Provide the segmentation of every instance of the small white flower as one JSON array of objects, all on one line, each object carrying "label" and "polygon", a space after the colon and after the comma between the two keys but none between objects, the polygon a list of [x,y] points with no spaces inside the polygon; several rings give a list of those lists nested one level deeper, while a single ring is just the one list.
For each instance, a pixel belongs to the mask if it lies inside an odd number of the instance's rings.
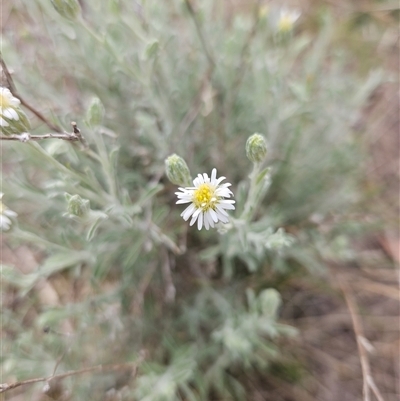
[{"label": "small white flower", "polygon": [[9,217],[17,217],[17,213],[7,208],[2,202],[3,193],[0,193],[0,231],[5,231],[9,230],[10,226],[11,226],[12,222]]},{"label": "small white flower", "polygon": [[178,199],[177,204],[192,203],[180,214],[186,222],[191,216],[190,227],[197,221],[197,226],[200,231],[203,226],[208,230],[210,226],[212,227],[220,221],[223,223],[229,223],[229,218],[226,210],[235,210],[234,201],[224,198],[230,198],[233,194],[228,187],[232,185],[229,183],[221,184],[225,177],[216,178],[218,171],[214,168],[211,174],[211,179],[206,173],[198,175],[193,181],[194,187],[179,188],[180,192],[176,192]]},{"label": "small white flower", "polygon": [[10,125],[5,119],[19,121],[19,115],[15,109],[19,107],[21,101],[13,96],[9,89],[0,86],[0,126],[7,127]]},{"label": "small white flower", "polygon": [[281,9],[277,23],[278,30],[282,32],[287,32],[292,30],[295,23],[299,18],[301,14],[299,11],[295,10]]}]

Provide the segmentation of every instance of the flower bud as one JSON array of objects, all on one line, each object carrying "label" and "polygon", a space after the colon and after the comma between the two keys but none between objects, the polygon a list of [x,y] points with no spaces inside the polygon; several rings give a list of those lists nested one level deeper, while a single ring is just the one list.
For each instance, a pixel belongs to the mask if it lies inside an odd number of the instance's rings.
[{"label": "flower bud", "polygon": [[9,89],[4,87],[0,87],[0,129],[1,133],[6,135],[19,134],[28,131],[30,128],[30,124],[28,119],[26,115],[20,107],[20,100],[12,95]]},{"label": "flower bud", "polygon": [[86,119],[87,124],[92,127],[101,125],[103,120],[105,110],[103,105],[100,99],[96,97],[92,98],[92,99],[87,112]]},{"label": "flower bud", "polygon": [[279,228],[276,232],[269,235],[265,244],[266,248],[272,250],[278,250],[278,251],[293,244],[295,239],[292,235],[286,233],[284,229],[283,228]]},{"label": "flower bud", "polygon": [[191,177],[189,169],[184,159],[174,153],[165,160],[166,174],[168,178],[173,184],[181,186],[191,186]]},{"label": "flower bud", "polygon": [[267,145],[265,139],[262,135],[256,133],[249,137],[246,143],[246,154],[249,160],[254,163],[258,163],[263,161],[267,153]]},{"label": "flower bud", "polygon": [[276,316],[278,309],[281,304],[281,297],[278,291],[272,288],[263,290],[259,295],[258,299],[261,311],[263,315],[274,317]]},{"label": "flower bud", "polygon": [[63,17],[70,20],[75,20],[80,15],[81,9],[78,0],[51,0],[53,6],[58,13]]},{"label": "flower bud", "polygon": [[13,218],[17,217],[17,213],[11,210],[5,205],[2,202],[3,193],[0,193],[0,232],[3,231],[8,231],[10,228],[12,224],[12,219],[9,217]]},{"label": "flower bud", "polygon": [[81,217],[79,218],[85,217],[89,214],[90,210],[90,202],[89,200],[83,199],[78,195],[71,195],[67,193],[66,192],[65,196],[68,203],[67,209],[69,217]]}]

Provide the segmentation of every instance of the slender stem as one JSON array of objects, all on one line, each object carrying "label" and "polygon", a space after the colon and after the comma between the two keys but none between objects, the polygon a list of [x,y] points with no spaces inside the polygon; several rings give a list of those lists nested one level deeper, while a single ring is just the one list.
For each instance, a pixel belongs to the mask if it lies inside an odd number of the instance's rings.
[{"label": "slender stem", "polygon": [[185,0],[185,3],[190,14],[194,22],[196,29],[197,33],[203,48],[206,56],[211,66],[214,67],[216,66],[216,63],[207,44],[207,42],[204,35],[202,27],[198,19],[195,11],[190,1],[191,0]]},{"label": "slender stem", "polygon": [[63,246],[47,240],[44,238],[34,233],[17,228],[12,231],[11,235],[16,239],[21,240],[25,242],[30,242],[36,245],[40,245],[47,249],[58,250],[64,252],[71,252],[71,249],[67,248]]},{"label": "slender stem", "polygon": [[113,169],[113,167],[110,162],[109,154],[108,153],[104,142],[103,135],[99,134],[99,138],[96,142],[97,147],[100,157],[100,162],[103,168],[106,178],[110,193],[113,197],[113,198],[117,199],[117,186]]},{"label": "slender stem", "polygon": [[259,13],[261,1],[257,0],[254,8],[253,17],[253,24],[251,29],[244,43],[240,53],[239,61],[239,65],[236,72],[231,88],[231,93],[227,101],[225,111],[227,121],[231,121],[231,114],[243,80],[245,76],[248,64],[249,64],[246,56],[252,43],[253,43],[253,39],[256,34],[259,24]]},{"label": "slender stem", "polygon": [[172,275],[168,250],[165,246],[163,251],[162,254],[163,262],[161,266],[161,269],[163,277],[165,284],[165,293],[164,298],[167,303],[172,303],[175,299],[176,291],[175,284],[174,286]]},{"label": "slender stem", "polygon": [[91,196],[89,197],[93,200],[103,206],[108,205],[109,198],[109,194],[104,191],[103,188],[96,186],[96,188],[93,187],[94,182],[87,177],[83,175],[77,173],[70,169],[69,169],[59,162],[54,158],[47,153],[41,146],[34,142],[30,143],[30,144],[34,150],[35,150],[43,156],[56,168],[63,173],[76,179],[80,182],[84,182],[90,187],[97,191],[96,192],[90,191]]},{"label": "slender stem", "polygon": [[253,169],[250,175],[250,187],[248,192],[248,196],[245,204],[244,209],[239,219],[250,220],[253,211],[255,206],[254,204],[256,196],[257,188],[257,182],[256,184],[257,177],[260,171],[261,164],[259,163],[254,163],[253,165]]}]

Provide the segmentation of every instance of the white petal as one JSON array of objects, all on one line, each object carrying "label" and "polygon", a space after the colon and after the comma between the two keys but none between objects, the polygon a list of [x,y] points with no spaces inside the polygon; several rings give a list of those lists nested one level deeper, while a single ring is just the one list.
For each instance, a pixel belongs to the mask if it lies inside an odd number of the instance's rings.
[{"label": "white petal", "polygon": [[212,209],[210,209],[209,212],[211,217],[213,221],[217,223],[218,221],[218,217],[216,212]]},{"label": "white petal", "polygon": [[196,222],[198,215],[193,214],[192,218],[190,222],[190,226],[191,226]]},{"label": "white petal", "polygon": [[3,116],[4,116],[9,119],[15,120],[19,120],[19,117],[16,111],[12,108],[8,108],[3,111]]},{"label": "white petal", "polygon": [[211,173],[211,182],[213,185],[217,185],[215,183],[217,172],[216,168],[214,168]]},{"label": "white petal", "polygon": [[18,107],[20,104],[20,100],[17,98],[13,97],[13,98],[9,100],[10,104],[14,107]]},{"label": "white petal", "polygon": [[194,216],[196,216],[197,217],[202,211],[203,210],[199,208],[198,210],[197,208],[193,215]]},{"label": "white petal", "polygon": [[176,204],[183,204],[188,203],[193,201],[190,199],[181,199],[177,201]]},{"label": "white petal", "polygon": [[229,218],[228,217],[221,214],[218,214],[219,221],[221,221],[223,223],[227,223],[229,222]]},{"label": "white petal", "polygon": [[211,214],[209,214],[208,218],[210,226],[213,227],[214,227],[214,222],[211,216]]},{"label": "white petal", "polygon": [[201,214],[202,210],[200,209],[196,209],[196,210],[193,214],[191,223],[189,224],[192,225],[193,225],[195,221],[196,221],[198,216]]},{"label": "white petal", "polygon": [[233,203],[228,203],[228,200],[221,200],[219,204],[218,205],[220,208],[230,210],[235,210],[235,206],[233,204],[234,202],[233,200]]},{"label": "white petal", "polygon": [[6,121],[0,116],[0,126],[7,127],[9,126],[9,123]]},{"label": "white petal", "polygon": [[229,198],[232,193],[229,189],[225,188],[219,188],[215,191],[215,195],[219,197],[227,197]]},{"label": "white petal", "polygon": [[221,214],[227,217],[229,216],[227,212],[221,207],[219,206],[221,205],[216,205],[216,211],[219,218],[220,214]]},{"label": "white petal", "polygon": [[207,212],[203,214],[204,220],[204,225],[207,231],[208,229],[209,231],[209,225],[210,227],[208,217],[208,212]]},{"label": "white petal", "polygon": [[226,177],[222,176],[216,180],[215,185],[219,185],[221,181],[222,182],[225,178],[226,180]]},{"label": "white petal", "polygon": [[16,212],[9,209],[6,209],[3,213],[4,215],[12,217],[16,217],[19,215]]},{"label": "white petal", "polygon": [[0,228],[3,230],[7,231],[10,227],[11,223],[10,219],[7,219],[9,218],[5,216],[0,214]]},{"label": "white petal", "polygon": [[191,215],[192,215],[196,208],[194,204],[191,204],[183,211],[181,215],[185,221],[187,221]]},{"label": "white petal", "polygon": [[201,230],[203,222],[203,213],[200,213],[198,218],[197,223],[198,230]]}]

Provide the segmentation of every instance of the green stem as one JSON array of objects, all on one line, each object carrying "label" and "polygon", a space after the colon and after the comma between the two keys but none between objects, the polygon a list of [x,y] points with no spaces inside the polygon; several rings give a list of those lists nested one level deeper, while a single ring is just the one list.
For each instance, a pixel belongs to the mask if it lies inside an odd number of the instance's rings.
[{"label": "green stem", "polygon": [[89,179],[83,175],[77,173],[70,169],[66,167],[51,156],[38,144],[33,142],[27,143],[35,150],[43,156],[50,163],[59,171],[79,181],[84,183],[95,190],[97,192],[90,191],[90,198],[99,204],[104,206],[108,204],[106,199],[110,196],[101,188],[93,188],[93,182]]},{"label": "green stem", "polygon": [[117,194],[117,186],[115,178],[115,175],[113,167],[110,162],[109,154],[108,153],[104,141],[103,136],[100,132],[96,141],[96,145],[99,153],[99,160],[103,168],[104,173],[111,196],[116,200],[118,199]]},{"label": "green stem", "polygon": [[244,209],[240,217],[240,219],[247,220],[245,221],[250,221],[251,218],[255,207],[256,196],[257,190],[257,182],[256,182],[258,174],[259,174],[261,165],[260,163],[254,163],[253,165],[253,169],[249,177],[250,177],[250,186],[247,199],[245,204]]},{"label": "green stem", "polygon": [[65,247],[58,244],[56,244],[45,239],[31,232],[25,231],[18,228],[14,230],[13,229],[12,236],[17,239],[22,240],[25,242],[29,242],[39,246],[40,245],[44,247],[46,249],[56,249],[60,251],[69,252],[71,252],[71,250]]}]

